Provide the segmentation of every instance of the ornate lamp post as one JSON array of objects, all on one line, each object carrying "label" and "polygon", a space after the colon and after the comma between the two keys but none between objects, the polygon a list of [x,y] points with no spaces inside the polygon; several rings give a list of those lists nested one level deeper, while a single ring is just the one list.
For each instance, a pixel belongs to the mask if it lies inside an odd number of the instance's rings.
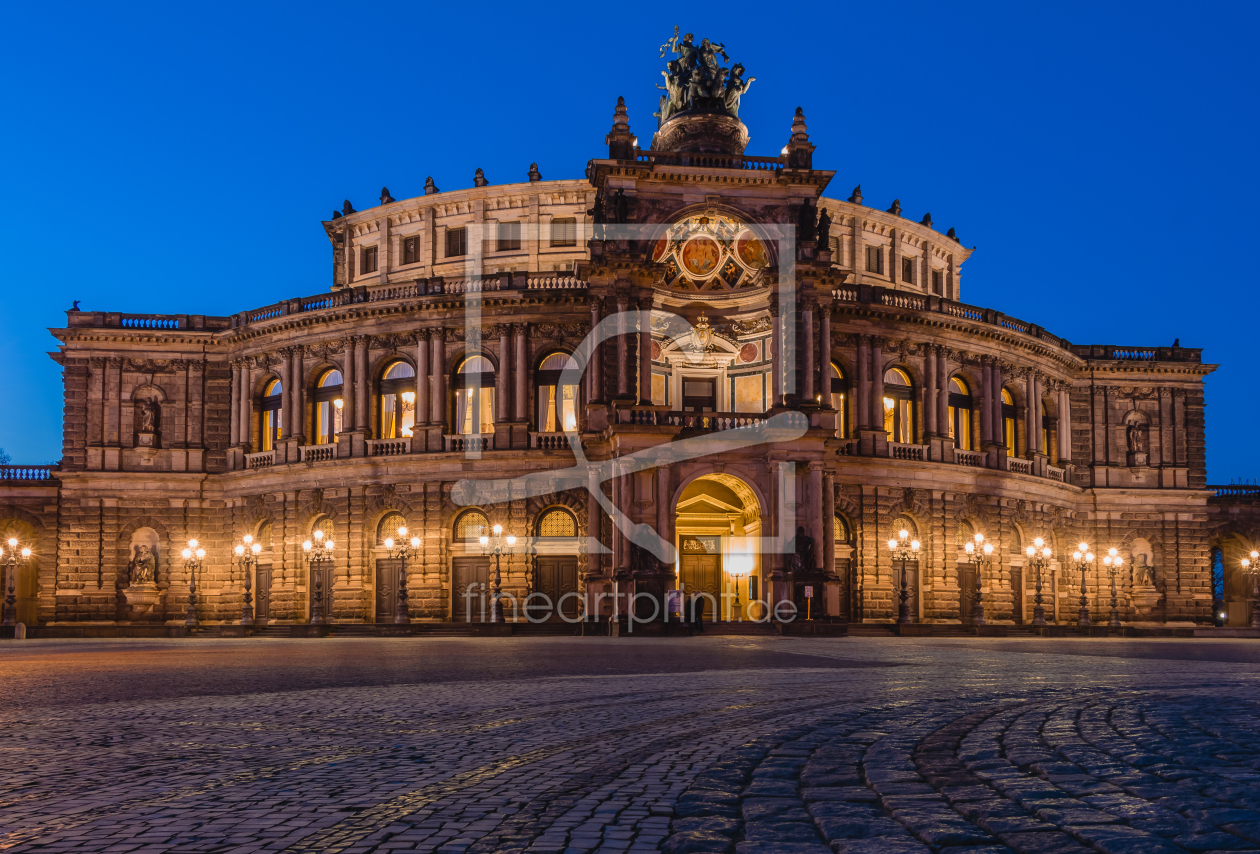
[{"label": "ornate lamp post", "polygon": [[200,547],[197,539],[193,538],[188,541],[187,547],[183,549],[181,553],[188,579],[189,589],[189,599],[185,626],[194,627],[199,625],[196,612],[197,600],[196,586],[197,574],[200,570],[206,553],[205,549]]},{"label": "ornate lamp post", "polygon": [[991,565],[994,546],[990,543],[986,543],[983,533],[975,533],[973,542],[966,543],[964,547],[968,561],[976,568],[977,576],[975,592],[975,611],[973,617],[974,625],[986,625],[982,594],[984,572]]},{"label": "ornate lamp post", "polygon": [[1052,554],[1051,549],[1045,545],[1045,541],[1039,537],[1034,539],[1034,545],[1026,548],[1026,554],[1028,558],[1027,565],[1036,570],[1033,625],[1046,625],[1042,600],[1043,579],[1042,575],[1044,570],[1048,568]]},{"label": "ornate lamp post", "polygon": [[254,625],[254,620],[251,590],[251,582],[254,568],[257,562],[257,558],[261,551],[261,545],[253,541],[252,535],[247,534],[242,538],[242,543],[235,546],[234,551],[237,559],[243,568],[244,582],[244,593],[242,615],[240,625]]},{"label": "ornate lamp post", "polygon": [[911,622],[909,611],[909,592],[907,580],[906,564],[911,561],[917,561],[921,543],[917,540],[909,540],[909,532],[903,529],[898,532],[898,538],[888,540],[888,547],[892,553],[892,560],[901,562],[902,566],[901,581],[901,588],[899,592],[898,624],[907,624]]},{"label": "ornate lamp post", "polygon": [[30,547],[19,547],[19,542],[14,536],[7,540],[7,557],[4,549],[0,547],[0,558],[4,558],[4,565],[7,570],[7,581],[6,594],[4,600],[3,617],[1,625],[16,625],[16,573],[19,565],[25,566],[33,554]]},{"label": "ornate lamp post", "polygon": [[1107,555],[1103,557],[1103,564],[1107,569],[1111,582],[1110,611],[1109,628],[1120,628],[1121,624],[1119,619],[1117,607],[1117,593],[1116,576],[1120,572],[1124,561],[1116,548],[1110,548]]},{"label": "ornate lamp post", "polygon": [[391,537],[385,539],[384,544],[392,559],[400,560],[400,566],[398,588],[398,598],[395,619],[395,624],[409,624],[407,578],[406,563],[408,559],[419,554],[421,543],[420,539],[414,535],[407,541],[408,528],[401,526],[396,530],[399,538],[397,542]]},{"label": "ornate lamp post", "polygon": [[1241,565],[1244,571],[1253,580],[1252,607],[1252,628],[1260,628],[1260,551],[1252,550],[1248,558],[1242,558]]},{"label": "ornate lamp post", "polygon": [[1087,596],[1086,575],[1088,569],[1094,560],[1094,554],[1090,551],[1087,543],[1081,541],[1078,545],[1077,550],[1073,552],[1072,557],[1076,564],[1076,568],[1081,572],[1081,589],[1080,606],[1078,625],[1083,628],[1091,625]]},{"label": "ornate lamp post", "polygon": [[318,529],[313,532],[314,543],[310,540],[305,540],[302,545],[304,556],[308,563],[313,586],[312,593],[312,611],[310,621],[310,625],[322,625],[326,623],[323,599],[323,565],[333,560],[334,541],[326,539],[323,531]]},{"label": "ornate lamp post", "polygon": [[492,529],[493,535],[493,545],[490,537],[483,534],[479,539],[483,554],[495,556],[495,571],[493,584],[491,618],[492,623],[503,623],[503,617],[501,601],[501,570],[500,563],[502,555],[511,551],[516,542],[516,537],[512,534],[503,535],[503,529],[501,525],[495,524]]}]

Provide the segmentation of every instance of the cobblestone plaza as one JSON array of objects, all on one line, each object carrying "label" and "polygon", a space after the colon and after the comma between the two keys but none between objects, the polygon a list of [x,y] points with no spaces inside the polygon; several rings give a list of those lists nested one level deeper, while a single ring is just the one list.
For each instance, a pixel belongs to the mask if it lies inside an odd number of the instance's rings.
[{"label": "cobblestone plaza", "polygon": [[666,639],[383,638],[36,641],[6,644],[0,698],[4,777],[0,779],[0,848],[15,851],[321,851],[556,852],[603,851],[872,852],[1107,852],[1260,851],[1260,743],[1256,713],[1258,644],[1242,640],[1203,640],[714,637]]}]

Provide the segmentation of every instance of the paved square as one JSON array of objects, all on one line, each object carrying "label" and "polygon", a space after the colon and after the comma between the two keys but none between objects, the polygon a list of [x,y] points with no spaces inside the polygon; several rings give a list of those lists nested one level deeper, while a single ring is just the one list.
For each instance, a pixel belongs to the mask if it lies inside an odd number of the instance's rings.
[{"label": "paved square", "polygon": [[1260,643],[1220,641],[713,638],[686,639],[490,638],[7,642],[0,646],[0,847],[16,851],[437,851],[442,852],[563,851],[914,852],[1098,852],[1260,851]]}]

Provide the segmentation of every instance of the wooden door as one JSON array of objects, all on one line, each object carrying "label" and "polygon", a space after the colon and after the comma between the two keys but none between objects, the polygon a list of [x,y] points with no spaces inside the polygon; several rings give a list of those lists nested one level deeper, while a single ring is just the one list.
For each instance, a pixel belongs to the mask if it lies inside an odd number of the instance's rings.
[{"label": "wooden door", "polygon": [[331,562],[327,562],[311,566],[308,581],[308,596],[307,611],[308,621],[315,615],[315,591],[316,573],[320,573],[323,617],[326,621],[331,622],[333,612],[332,605],[332,592],[334,572]]},{"label": "wooden door", "polygon": [[960,613],[962,625],[972,625],[974,621],[974,613],[976,582],[975,570],[969,565],[960,563],[958,569],[960,593]]},{"label": "wooden door", "polygon": [[[17,566],[14,580],[16,601],[15,606],[16,620],[27,626],[35,626],[38,621],[38,561],[33,558]],[[4,574],[3,580],[6,594],[8,581],[7,574]]]},{"label": "wooden door", "polygon": [[256,582],[254,594],[254,614],[255,624],[264,625],[270,621],[271,617],[270,606],[272,579],[272,567],[268,565],[259,565],[256,570]]},{"label": "wooden door", "polygon": [[550,604],[549,610],[532,609],[531,612],[536,618],[545,613],[550,621],[559,621],[562,614],[569,619],[576,619],[579,613],[579,600],[575,595],[561,601],[566,594],[578,591],[577,558],[572,556],[537,557],[535,584],[535,591],[545,595],[548,600],[537,599],[530,601],[533,606]]},{"label": "wooden door", "polygon": [[[696,552],[706,544],[704,539],[684,538],[679,577],[680,586],[685,595],[698,594],[706,594],[713,598],[704,600],[704,620],[713,621],[718,620],[723,603],[720,554],[714,553]],[[708,547],[714,552],[718,550],[715,542]]]},{"label": "wooden door", "polygon": [[453,560],[452,587],[452,622],[489,622],[491,613],[490,559],[483,557],[458,557]]},{"label": "wooden door", "polygon": [[374,622],[394,624],[397,614],[397,596],[398,584],[401,562],[397,560],[385,559],[378,559],[376,564]]},{"label": "wooden door", "polygon": [[1013,598],[1013,619],[1017,625],[1025,622],[1024,612],[1025,608],[1022,575],[1022,567],[1011,567],[1011,586]]}]

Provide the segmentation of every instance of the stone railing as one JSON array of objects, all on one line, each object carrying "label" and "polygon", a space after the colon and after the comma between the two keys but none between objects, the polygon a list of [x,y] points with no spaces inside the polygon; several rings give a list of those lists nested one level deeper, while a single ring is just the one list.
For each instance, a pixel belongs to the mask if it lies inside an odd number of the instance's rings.
[{"label": "stone railing", "polygon": [[928,456],[928,446],[914,444],[889,442],[887,445],[889,458],[903,460],[917,461],[921,462],[927,460]]},{"label": "stone railing", "polygon": [[[529,432],[531,449],[550,450],[570,450],[572,446],[566,434],[562,432]],[[580,442],[580,438],[576,441]]]},{"label": "stone railing", "polygon": [[1130,347],[1110,345],[1075,345],[1070,348],[1077,355],[1087,359],[1162,362],[1184,362],[1201,363],[1201,349],[1177,347]]},{"label": "stone railing", "polygon": [[260,469],[274,466],[276,452],[273,450],[247,454],[245,456],[245,467],[251,470]]},{"label": "stone railing", "polygon": [[230,328],[233,318],[198,315],[179,314],[175,315],[104,312],[69,311],[67,315],[67,326],[73,328],[107,328],[152,331],[156,332],[185,330],[198,331],[215,331]]},{"label": "stone railing", "polygon": [[1249,501],[1260,500],[1260,485],[1230,484],[1228,485],[1210,485],[1206,487],[1212,494],[1210,498],[1228,501]]},{"label": "stone railing", "polygon": [[686,430],[712,432],[746,428],[754,428],[765,422],[768,416],[764,414],[742,413],[724,413],[718,412],[708,413],[667,412],[659,414],[666,425],[680,427]]},{"label": "stone railing", "polygon": [[54,480],[54,471],[58,470],[59,466],[53,465],[0,465],[0,483],[12,483],[19,482],[26,483],[46,481]]},{"label": "stone railing", "polygon": [[337,446],[334,442],[329,444],[299,446],[299,461],[310,463],[328,461],[336,459],[337,455]]},{"label": "stone railing", "polygon": [[959,449],[955,449],[954,453],[956,462],[961,465],[976,467],[984,467],[985,455],[980,452]]},{"label": "stone railing", "polygon": [[641,151],[636,153],[635,160],[640,163],[725,169],[777,171],[785,167],[787,158],[783,156],[773,157],[764,157],[724,154]]},{"label": "stone railing", "polygon": [[530,275],[527,280],[527,288],[532,289],[581,289],[589,286],[588,282],[575,276],[554,274],[555,275]]},{"label": "stone railing", "polygon": [[370,440],[366,441],[367,456],[371,457],[394,456],[409,454],[411,449],[411,436],[402,438]]},{"label": "stone railing", "polygon": [[483,434],[451,435],[444,435],[444,447],[447,452],[482,452],[492,450],[494,445],[494,433],[485,433]]},{"label": "stone railing", "polygon": [[1046,476],[1050,479],[1059,482],[1064,482],[1065,478],[1066,470],[1063,468],[1047,465],[1046,470]]},{"label": "stone railing", "polygon": [[1033,465],[1031,461],[1010,457],[1008,459],[1008,471],[1015,473],[1029,475],[1033,474]]}]

